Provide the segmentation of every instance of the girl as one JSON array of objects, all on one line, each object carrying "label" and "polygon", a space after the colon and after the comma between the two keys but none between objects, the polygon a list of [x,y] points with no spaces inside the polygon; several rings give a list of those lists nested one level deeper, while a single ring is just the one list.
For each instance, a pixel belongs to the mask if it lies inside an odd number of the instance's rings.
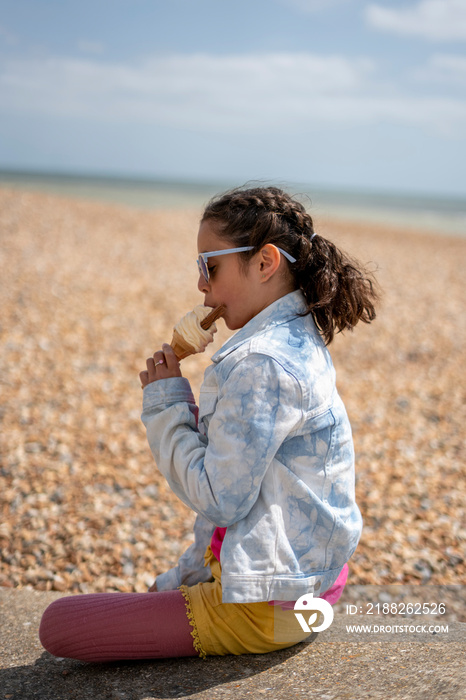
[{"label": "girl", "polygon": [[40,630],[41,643],[53,654],[91,661],[182,656],[262,653],[296,644],[306,637],[293,612],[294,602],[305,595],[323,598],[333,604],[339,597],[347,577],[347,562],[356,548],[361,532],[361,517],[354,498],[354,454],[349,420],[335,386],[335,374],[327,346],[337,332],[352,328],[361,320],[369,324],[375,317],[376,292],[370,275],[314,230],[311,217],[299,202],[277,187],[237,189],[211,201],[204,212],[198,235],[199,288],[208,307],[224,304],[226,327],[237,331],[214,356],[204,378],[198,407],[169,344],[153,354],[140,376],[144,392],[142,418],[157,465],[178,497],[197,513],[193,542],[174,568],[158,576],[150,594],[99,594],[57,599],[44,613]]}]

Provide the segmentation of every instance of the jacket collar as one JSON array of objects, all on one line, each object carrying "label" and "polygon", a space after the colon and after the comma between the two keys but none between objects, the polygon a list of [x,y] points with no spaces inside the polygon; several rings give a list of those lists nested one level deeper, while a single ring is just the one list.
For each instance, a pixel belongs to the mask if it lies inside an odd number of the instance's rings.
[{"label": "jacket collar", "polygon": [[265,308],[232,336],[212,357],[212,362],[217,363],[243,343],[249,340],[252,336],[288,321],[305,311],[307,307],[304,296],[301,290],[296,290],[280,298]]}]

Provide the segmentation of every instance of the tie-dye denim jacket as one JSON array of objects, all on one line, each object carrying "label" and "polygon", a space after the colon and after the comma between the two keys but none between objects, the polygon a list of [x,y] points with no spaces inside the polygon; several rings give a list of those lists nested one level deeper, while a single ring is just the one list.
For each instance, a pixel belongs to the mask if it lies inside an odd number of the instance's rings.
[{"label": "tie-dye denim jacket", "polygon": [[172,378],[151,383],[144,390],[142,418],[156,463],[176,495],[198,514],[194,528],[195,541],[181,557],[177,566],[157,577],[157,590],[167,590],[211,579],[210,568],[204,566],[204,554],[216,526],[228,527],[221,551],[223,603],[295,600],[305,593],[320,595],[331,586],[354,551],[360,537],[362,522],[354,492],[354,455],[350,422],[337,391],[333,363],[311,316],[297,316],[305,307],[301,291],[294,291],[267,307],[230,338],[213,357],[202,384],[198,409],[186,378]]}]

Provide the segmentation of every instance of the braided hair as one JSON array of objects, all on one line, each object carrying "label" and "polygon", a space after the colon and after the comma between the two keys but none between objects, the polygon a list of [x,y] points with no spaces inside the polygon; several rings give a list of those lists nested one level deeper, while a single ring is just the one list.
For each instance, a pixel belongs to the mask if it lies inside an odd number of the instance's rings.
[{"label": "braided hair", "polygon": [[271,187],[239,188],[213,198],[206,206],[202,221],[211,220],[216,222],[219,237],[227,239],[236,247],[253,246],[253,250],[240,253],[244,264],[266,244],[274,244],[296,258],[296,263],[287,263],[296,288],[302,289],[307,305],[306,314],[312,313],[315,322],[327,345],[333,340],[335,332],[351,329],[361,320],[367,324],[375,319],[375,303],[378,298],[374,278],[356,261],[351,259],[330,241],[314,232],[312,218],[301,203],[278,187]]}]

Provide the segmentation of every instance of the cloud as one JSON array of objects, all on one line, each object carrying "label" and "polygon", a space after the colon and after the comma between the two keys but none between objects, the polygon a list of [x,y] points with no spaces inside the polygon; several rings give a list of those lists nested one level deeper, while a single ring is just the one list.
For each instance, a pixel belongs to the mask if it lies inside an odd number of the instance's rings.
[{"label": "cloud", "polygon": [[311,116],[315,99],[322,95],[328,97],[350,93],[362,89],[374,66],[366,59],[348,60],[338,56],[323,57],[305,53],[272,53],[260,55],[251,54],[219,56],[203,54],[157,56],[136,64],[105,63],[94,60],[59,58],[9,60],[0,74],[0,86],[4,104],[16,109],[104,118],[167,121],[171,123],[213,126],[223,123],[228,127],[243,126],[248,128],[257,121],[273,124],[300,114]]},{"label": "cloud", "polygon": [[443,54],[437,53],[430,57],[426,67],[419,69],[413,73],[413,77],[425,83],[438,83],[444,86],[466,86],[466,56],[450,54]]},{"label": "cloud", "polygon": [[417,4],[410,7],[395,8],[383,6],[376,4],[369,4],[365,10],[365,18],[369,25],[376,29],[400,35],[417,35],[432,41],[466,41],[466,0],[420,0]]},{"label": "cloud", "polygon": [[11,59],[0,72],[3,111],[32,115],[37,113],[64,118],[76,118],[114,123],[165,125],[182,129],[218,133],[285,133],[291,128],[305,133],[317,126],[365,125],[382,121],[420,126],[436,130],[463,129],[466,122],[466,101],[445,97],[404,95],[378,83],[375,64],[368,59],[318,55],[307,53],[270,53],[219,56],[206,54],[154,56],[140,63],[126,64],[52,57],[41,59]]}]

